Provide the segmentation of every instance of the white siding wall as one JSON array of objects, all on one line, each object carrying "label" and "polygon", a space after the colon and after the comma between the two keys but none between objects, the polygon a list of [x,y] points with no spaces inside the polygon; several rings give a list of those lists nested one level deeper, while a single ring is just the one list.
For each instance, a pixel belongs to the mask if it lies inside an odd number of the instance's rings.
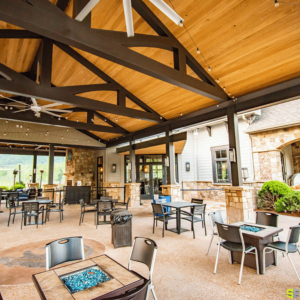
[{"label": "white siding wall", "polygon": [[[191,181],[195,180],[204,181],[213,181],[211,149],[211,147],[228,146],[228,134],[224,124],[222,123],[211,126],[211,138],[208,134],[206,128],[199,128],[198,132],[198,136],[194,136],[193,131],[189,131],[185,147],[180,157],[181,157],[182,175],[180,179],[180,183],[183,181]],[[253,170],[251,146],[251,141],[248,134],[242,132],[249,126],[244,120],[239,120],[239,131],[242,163],[242,167],[247,167],[249,171],[249,180],[253,179]],[[191,162],[191,171],[186,173],[185,169],[185,162]],[[197,147],[193,147],[197,140]],[[197,150],[197,158],[196,160],[195,153]]]}]

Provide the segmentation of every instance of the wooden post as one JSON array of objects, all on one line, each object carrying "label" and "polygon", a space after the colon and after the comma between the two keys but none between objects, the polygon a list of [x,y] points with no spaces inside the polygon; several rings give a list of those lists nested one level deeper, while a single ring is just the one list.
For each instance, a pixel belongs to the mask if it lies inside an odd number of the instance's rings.
[{"label": "wooden post", "polygon": [[240,144],[239,140],[238,121],[238,117],[235,111],[233,106],[227,108],[228,129],[229,141],[229,148],[231,148],[235,149],[236,160],[235,162],[231,162],[231,168],[232,186],[243,186],[243,182],[241,168],[241,161]]},{"label": "wooden post", "polygon": [[176,184],[175,177],[175,150],[173,142],[171,142],[170,137],[169,129],[167,129],[166,132],[166,158],[167,158],[169,162],[169,166],[166,167],[167,173],[167,184]]},{"label": "wooden post", "polygon": [[33,169],[32,182],[35,183],[36,183],[36,179],[37,167],[37,154],[35,153],[33,157]]},{"label": "wooden post", "polygon": [[131,183],[136,183],[136,161],[135,150],[133,148],[134,141],[132,139],[130,142],[130,155],[129,155],[131,166]]}]

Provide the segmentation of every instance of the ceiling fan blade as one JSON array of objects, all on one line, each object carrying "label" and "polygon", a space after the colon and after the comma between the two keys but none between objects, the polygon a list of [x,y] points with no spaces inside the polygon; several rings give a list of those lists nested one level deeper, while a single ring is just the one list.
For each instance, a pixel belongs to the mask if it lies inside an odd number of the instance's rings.
[{"label": "ceiling fan blade", "polygon": [[134,35],[133,19],[132,14],[132,9],[131,0],[123,0],[123,4],[125,17],[127,33],[128,38],[129,37],[133,37]]},{"label": "ceiling fan blade", "polygon": [[3,96],[4,95],[0,94],[0,97],[11,100],[11,101],[22,104],[23,105],[27,106],[29,105],[25,103],[11,98]]},{"label": "ceiling fan blade", "polygon": [[101,0],[90,0],[82,10],[76,17],[75,20],[79,21],[83,21],[83,20],[92,10],[100,1]]},{"label": "ceiling fan blade", "polygon": [[31,98],[32,102],[34,106],[38,106],[38,105],[35,98]]},{"label": "ceiling fan blade", "polygon": [[52,112],[46,110],[42,112],[45,113],[46,113],[53,116],[60,118],[62,118],[60,115],[52,113]]},{"label": "ceiling fan blade", "polygon": [[74,111],[70,110],[64,110],[60,109],[46,108],[47,111],[51,111],[65,113],[71,113]]},{"label": "ceiling fan blade", "polygon": [[42,108],[46,108],[49,107],[63,105],[59,103],[51,103],[46,105],[41,106]]},{"label": "ceiling fan blade", "polygon": [[17,113],[27,111],[32,109],[29,108],[27,109],[25,109],[12,112],[13,113]]}]

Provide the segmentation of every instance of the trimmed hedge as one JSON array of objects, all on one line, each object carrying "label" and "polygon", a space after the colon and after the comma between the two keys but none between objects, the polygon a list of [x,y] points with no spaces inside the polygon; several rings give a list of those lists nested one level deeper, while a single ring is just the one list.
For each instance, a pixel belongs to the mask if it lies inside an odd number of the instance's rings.
[{"label": "trimmed hedge", "polygon": [[5,186],[0,186],[0,190],[7,191],[9,190],[9,188]]},{"label": "trimmed hedge", "polygon": [[10,189],[11,191],[19,189],[24,189],[25,187],[25,185],[19,184],[15,184],[15,186],[12,186]]},{"label": "trimmed hedge", "polygon": [[296,192],[294,191],[292,192],[287,194],[281,198],[277,200],[277,201],[275,204],[275,208],[276,212],[300,212],[300,192]]}]

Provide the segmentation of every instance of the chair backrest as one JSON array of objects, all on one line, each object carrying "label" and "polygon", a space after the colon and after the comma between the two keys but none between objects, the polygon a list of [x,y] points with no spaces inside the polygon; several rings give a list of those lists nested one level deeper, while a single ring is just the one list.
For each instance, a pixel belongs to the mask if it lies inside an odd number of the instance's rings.
[{"label": "chair backrest", "polygon": [[128,197],[126,204],[127,205],[128,205],[130,201],[130,197]]},{"label": "chair backrest", "polygon": [[295,244],[299,242],[299,235],[300,225],[295,225],[297,226],[293,226],[289,228],[288,241],[288,243],[293,243]]},{"label": "chair backrest", "polygon": [[41,196],[42,197],[37,197],[37,200],[50,200],[50,198],[49,197],[45,197]]},{"label": "chair backrest", "polygon": [[80,199],[79,202],[82,208],[84,205],[84,200],[82,199]]},{"label": "chair backrest", "polygon": [[22,205],[22,211],[32,212],[33,211],[38,211],[39,209],[39,202],[32,202],[26,201],[28,202],[23,202]]},{"label": "chair backrest", "polygon": [[149,277],[151,281],[153,272],[157,249],[157,244],[152,240],[147,238],[139,237],[135,237],[129,262],[129,271],[131,267],[131,261],[134,261],[142,263],[148,266],[150,272],[150,276]]},{"label": "chair backrest", "polygon": [[9,208],[13,208],[17,206],[16,201],[12,199],[10,199],[9,198],[8,203]]},{"label": "chair backrest", "polygon": [[224,224],[224,223],[221,211],[214,211],[216,212],[211,212],[208,214],[210,217],[211,223],[213,228],[214,228],[216,224],[214,223],[218,222],[219,223]]},{"label": "chair backrest", "polygon": [[268,226],[278,227],[278,223],[279,215],[274,213],[266,212],[256,212],[256,224]]},{"label": "chair backrest", "polygon": [[193,198],[191,201],[191,203],[202,204],[203,204],[203,199],[197,199]]},{"label": "chair backrest", "polygon": [[106,298],[106,300],[145,300],[147,299],[148,287],[150,283],[150,280],[147,280],[141,285],[133,289],[131,289],[123,294],[122,295],[110,298]]},{"label": "chair backrest", "polygon": [[18,200],[19,198],[19,192],[10,192],[8,195],[7,199],[10,200],[10,199],[14,200]]},{"label": "chair backrest", "polygon": [[161,215],[159,214],[164,214],[164,212],[163,208],[161,204],[157,204],[151,203],[154,215],[155,213]]},{"label": "chair backrest", "polygon": [[202,214],[204,216],[205,214],[206,204],[201,204],[194,206],[193,209],[194,214]]},{"label": "chair backrest", "polygon": [[65,262],[70,261],[82,259],[83,260],[85,259],[84,254],[83,238],[80,236],[76,237],[72,237],[64,238],[54,241],[50,243],[46,244],[46,270],[48,270],[52,267]]},{"label": "chair backrest", "polygon": [[113,205],[112,201],[97,201],[97,210],[98,212],[102,212],[104,210],[111,210],[113,209]]},{"label": "chair backrest", "polygon": [[240,230],[240,226],[226,224],[222,224],[217,222],[214,223],[218,226],[217,227],[219,237],[223,239],[224,240],[235,243],[243,243],[243,242]]},{"label": "chair backrest", "polygon": [[111,196],[107,196],[103,197],[104,196],[100,197],[100,200],[111,200],[114,198]]}]

